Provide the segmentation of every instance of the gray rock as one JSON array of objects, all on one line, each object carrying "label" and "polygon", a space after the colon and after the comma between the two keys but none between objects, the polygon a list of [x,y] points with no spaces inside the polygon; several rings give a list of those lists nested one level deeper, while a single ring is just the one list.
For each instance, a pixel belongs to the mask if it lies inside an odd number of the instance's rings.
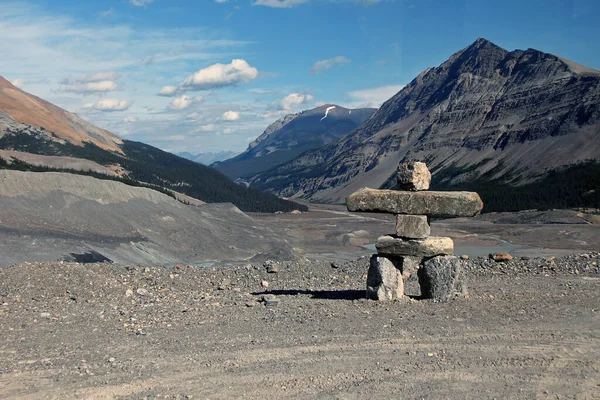
[{"label": "gray rock", "polygon": [[266,269],[266,272],[269,273],[277,273],[279,272],[277,263],[271,260],[268,260],[263,263],[263,264]]},{"label": "gray rock", "polygon": [[442,301],[446,301],[457,295],[467,295],[466,282],[463,267],[463,262],[456,257],[452,256],[438,256],[425,261],[418,272],[419,282],[421,289],[421,294],[424,298],[428,298]]},{"label": "gray rock", "polygon": [[424,190],[428,190],[431,182],[431,174],[424,162],[408,162],[406,163],[400,163],[397,170],[397,181],[400,188],[404,190],[417,191]]},{"label": "gray rock", "polygon": [[411,239],[422,239],[428,237],[430,234],[430,227],[427,216],[421,215],[407,215],[399,214],[397,216],[396,229],[396,233],[399,237]]},{"label": "gray rock", "polygon": [[471,192],[444,192],[432,191],[414,192],[391,190],[383,190],[364,188],[348,196],[346,203],[349,211],[367,211],[384,212],[396,214],[411,214],[416,215],[470,217],[478,214],[483,207],[483,203],[477,193]]},{"label": "gray rock", "polygon": [[376,246],[378,254],[386,256],[404,256],[431,257],[441,255],[452,255],[454,248],[452,239],[448,237],[437,237],[431,236],[422,240],[417,240],[413,239],[407,240],[390,236],[382,236],[377,239]]},{"label": "gray rock", "polygon": [[266,294],[268,295],[264,295],[262,299],[265,306],[268,307],[274,307],[278,305],[280,300],[275,295],[271,294]]},{"label": "gray rock", "polygon": [[398,261],[397,265],[398,265],[402,273],[403,278],[408,279],[412,277],[417,275],[417,272],[423,260],[423,257],[407,256],[403,256],[401,257],[397,257]]},{"label": "gray rock", "polygon": [[404,287],[401,270],[397,266],[395,262],[385,257],[373,255],[370,260],[370,266],[367,277],[367,298],[382,301],[389,301],[399,299],[404,296]]},{"label": "gray rock", "polygon": [[149,291],[144,288],[138,288],[136,291],[137,294],[141,296],[150,296],[150,295]]}]

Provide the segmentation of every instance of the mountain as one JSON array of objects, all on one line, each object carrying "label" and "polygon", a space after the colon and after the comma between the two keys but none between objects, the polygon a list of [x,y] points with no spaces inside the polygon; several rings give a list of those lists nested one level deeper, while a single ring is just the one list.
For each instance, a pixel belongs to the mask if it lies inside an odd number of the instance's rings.
[{"label": "mountain", "polygon": [[[240,186],[216,170],[179,157],[143,143],[125,140],[109,132],[96,127],[75,115],[17,88],[0,76],[0,149],[7,158],[0,157],[0,169],[13,169],[35,171],[60,170],[125,182],[129,184],[149,186],[165,192],[174,191],[209,203],[230,202],[244,211],[271,212],[279,211],[306,210],[306,207],[251,188]],[[85,163],[69,163],[61,161],[65,168],[40,166],[38,161],[29,163],[32,157],[17,156],[14,152],[61,157],[69,157],[96,162],[94,168],[74,168],[73,165]],[[108,175],[98,171],[103,167],[114,173]]]},{"label": "mountain", "polygon": [[[119,145],[123,143],[121,138],[105,130],[96,127],[81,118],[35,96],[21,90],[5,79],[0,76],[0,111],[9,115],[15,122],[42,128],[61,139],[80,146],[87,142],[106,150],[121,152]],[[2,126],[0,121],[0,129]]]},{"label": "mountain", "polygon": [[253,141],[244,152],[237,156],[223,162],[216,163],[212,166],[233,179],[256,174],[284,163],[293,159],[306,151],[319,148],[347,134],[356,128],[369,118],[375,110],[370,108],[356,109],[352,110],[335,105],[328,104],[313,109],[285,116],[267,127],[263,134]]},{"label": "mountain", "polygon": [[[393,175],[398,162],[405,160],[423,160],[433,172],[433,186],[439,189],[481,189],[487,193],[488,204],[511,192],[512,199],[505,198],[499,208],[514,208],[554,203],[550,200],[541,203],[533,198],[552,197],[552,183],[561,179],[576,191],[573,202],[559,202],[558,205],[588,203],[584,196],[595,191],[595,186],[570,181],[567,177],[577,175],[580,182],[591,182],[588,172],[595,174],[598,169],[595,160],[600,160],[600,72],[534,49],[507,51],[483,38],[456,53],[436,68],[428,68],[388,101],[365,123],[348,135],[319,149],[308,152],[285,164],[247,178],[251,186],[287,197],[329,202],[342,202],[349,194],[362,187],[389,187],[393,185]],[[541,187],[550,188],[548,193],[539,193]],[[587,160],[593,160],[584,168],[578,168]],[[520,201],[529,196],[530,202]]]},{"label": "mountain", "polygon": [[216,162],[223,161],[233,157],[237,155],[238,153],[230,151],[223,151],[215,153],[211,152],[204,153],[194,154],[187,152],[177,153],[177,155],[183,158],[205,165],[210,165]]}]

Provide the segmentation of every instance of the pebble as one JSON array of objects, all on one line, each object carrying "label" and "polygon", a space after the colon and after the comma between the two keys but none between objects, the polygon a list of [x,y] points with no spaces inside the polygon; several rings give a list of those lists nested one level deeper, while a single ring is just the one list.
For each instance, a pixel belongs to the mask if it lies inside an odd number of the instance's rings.
[{"label": "pebble", "polygon": [[269,282],[263,280],[261,283],[261,286],[264,288],[268,288],[269,286]]},{"label": "pebble", "polygon": [[280,300],[274,295],[272,294],[268,294],[263,296],[263,302],[266,307],[274,307],[278,305]]},{"label": "pebble", "polygon": [[138,289],[137,289],[136,293],[141,296],[150,296],[150,292],[144,288],[140,288]]}]

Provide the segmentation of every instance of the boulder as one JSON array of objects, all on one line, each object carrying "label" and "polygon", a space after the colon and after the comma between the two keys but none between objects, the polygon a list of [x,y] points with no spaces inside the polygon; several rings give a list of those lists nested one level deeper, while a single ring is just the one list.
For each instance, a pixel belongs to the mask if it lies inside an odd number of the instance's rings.
[{"label": "boulder", "polygon": [[468,217],[476,215],[483,209],[483,203],[479,195],[473,192],[451,192],[425,191],[417,192],[363,188],[349,196],[346,200],[348,211],[360,211],[383,212],[398,214],[425,215],[443,217]]},{"label": "boulder", "polygon": [[427,216],[421,215],[408,215],[400,214],[397,215],[396,230],[396,234],[400,237],[410,239],[424,239],[430,235],[430,227]]},{"label": "boulder", "polygon": [[376,248],[379,255],[390,256],[404,256],[427,257],[432,257],[440,255],[449,255],[453,254],[454,247],[452,239],[448,237],[435,237],[431,236],[422,240],[411,239],[407,240],[391,236],[380,236],[376,242]]},{"label": "boulder", "polygon": [[406,163],[400,163],[397,170],[397,181],[400,188],[404,190],[417,191],[429,189],[431,178],[431,174],[424,162],[408,162]]},{"label": "boulder", "polygon": [[381,257],[377,255],[373,255],[370,260],[370,266],[367,277],[367,298],[382,301],[389,301],[399,299],[404,296],[404,287],[401,270],[397,266],[395,262],[385,257]]},{"label": "boulder", "polygon": [[425,261],[418,272],[419,283],[421,288],[421,293],[422,297],[441,301],[446,301],[458,295],[466,295],[467,291],[465,278],[461,260],[453,256],[438,256]]}]

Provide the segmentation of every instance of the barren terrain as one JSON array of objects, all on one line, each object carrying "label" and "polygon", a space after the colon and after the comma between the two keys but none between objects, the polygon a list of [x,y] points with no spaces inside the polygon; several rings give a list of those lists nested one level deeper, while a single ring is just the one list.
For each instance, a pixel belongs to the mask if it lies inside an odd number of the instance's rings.
[{"label": "barren terrain", "polygon": [[[408,297],[404,302],[380,303],[364,299],[369,248],[360,247],[394,228],[390,217],[380,214],[350,214],[336,206],[322,206],[307,214],[253,215],[254,220],[287,238],[307,260],[278,262],[278,273],[268,273],[261,262],[237,262],[206,267],[181,265],[164,267],[150,265],[86,264],[62,262],[17,264],[0,269],[0,397],[9,399],[72,398],[340,398],[443,398],[600,399],[600,254],[586,247],[598,247],[598,225],[578,223],[576,211],[559,215],[569,224],[553,225],[535,224],[541,218],[548,222],[559,217],[551,212],[542,215],[484,216],[474,220],[444,220],[433,224],[435,233],[454,232],[458,254],[462,246],[488,249],[509,244],[506,239],[520,237],[519,251],[528,251],[530,259],[498,264],[484,258],[471,257],[467,264],[470,297],[440,304],[420,299],[416,278],[409,279],[406,286]],[[551,252],[577,255],[535,257]],[[565,231],[580,239],[565,241]],[[492,221],[511,222],[504,227]]]}]

